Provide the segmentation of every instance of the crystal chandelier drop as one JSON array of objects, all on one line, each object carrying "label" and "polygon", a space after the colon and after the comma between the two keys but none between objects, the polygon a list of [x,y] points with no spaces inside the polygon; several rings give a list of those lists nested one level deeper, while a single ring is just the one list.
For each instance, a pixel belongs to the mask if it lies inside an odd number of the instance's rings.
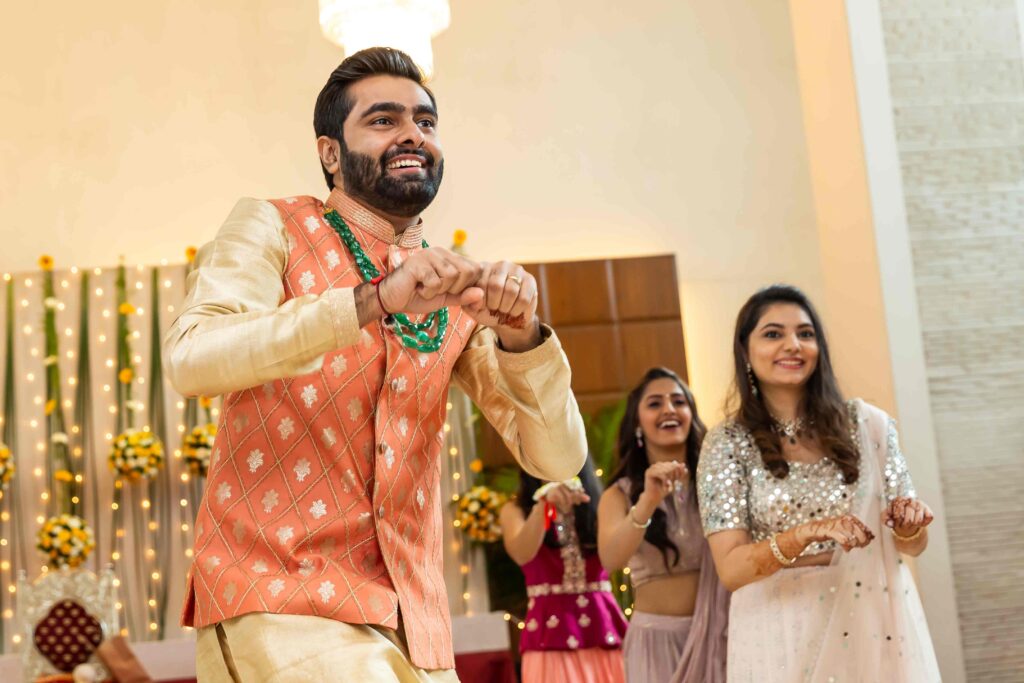
[{"label": "crystal chandelier drop", "polygon": [[397,48],[410,56],[429,79],[433,72],[433,60],[431,39],[448,27],[450,20],[450,8],[447,0],[319,0],[319,22],[324,35],[332,42],[344,48],[346,55],[350,55],[363,49],[377,46]]}]

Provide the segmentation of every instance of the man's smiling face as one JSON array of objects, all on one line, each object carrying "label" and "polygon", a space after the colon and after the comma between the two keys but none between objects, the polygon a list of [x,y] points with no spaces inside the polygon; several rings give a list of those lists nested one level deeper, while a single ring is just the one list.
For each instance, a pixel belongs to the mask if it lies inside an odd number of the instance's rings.
[{"label": "man's smiling face", "polygon": [[343,125],[343,138],[341,142],[341,185],[348,194],[385,213],[405,217],[415,217],[433,201],[443,176],[443,155],[437,130],[438,116],[429,94],[414,81],[401,77],[378,75],[359,80],[349,88],[347,95],[353,106]]}]

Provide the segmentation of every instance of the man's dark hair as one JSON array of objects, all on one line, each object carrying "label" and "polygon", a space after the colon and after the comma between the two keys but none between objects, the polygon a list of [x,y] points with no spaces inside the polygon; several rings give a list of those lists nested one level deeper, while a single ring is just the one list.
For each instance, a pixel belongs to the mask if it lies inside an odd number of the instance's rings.
[{"label": "man's dark hair", "polygon": [[[407,78],[415,82],[425,90],[436,109],[436,103],[433,93],[426,87],[422,73],[413,60],[403,52],[392,48],[375,47],[362,50],[346,58],[332,73],[317,98],[314,111],[314,129],[316,137],[325,136],[338,140],[344,151],[343,125],[353,106],[353,101],[348,95],[349,87],[354,83],[365,78],[377,75],[388,75]],[[333,176],[323,167],[326,181],[330,190],[334,188]]]}]

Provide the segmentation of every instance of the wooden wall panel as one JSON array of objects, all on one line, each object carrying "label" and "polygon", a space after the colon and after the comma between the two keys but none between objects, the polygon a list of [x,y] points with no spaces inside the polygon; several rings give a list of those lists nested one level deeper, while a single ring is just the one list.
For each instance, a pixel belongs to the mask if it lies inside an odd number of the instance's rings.
[{"label": "wooden wall panel", "polygon": [[663,365],[673,370],[685,380],[687,379],[683,341],[682,321],[677,319],[625,322],[619,326],[623,342],[623,353],[622,362],[624,373],[624,386],[630,387],[637,382],[652,365]]},{"label": "wooden wall panel", "polygon": [[611,269],[608,261],[582,261],[541,265],[544,278],[544,287],[540,295],[547,298],[546,308],[551,324],[558,326],[582,324],[609,323],[615,321],[615,310],[611,287]]},{"label": "wooden wall panel", "polygon": [[619,259],[611,261],[618,319],[624,320],[681,319],[675,261],[672,255],[658,257]]},{"label": "wooden wall panel", "polygon": [[623,361],[626,356],[623,352],[619,329],[614,325],[556,326],[556,330],[573,372],[572,381],[573,391],[579,395],[615,392],[621,389],[625,380]]}]

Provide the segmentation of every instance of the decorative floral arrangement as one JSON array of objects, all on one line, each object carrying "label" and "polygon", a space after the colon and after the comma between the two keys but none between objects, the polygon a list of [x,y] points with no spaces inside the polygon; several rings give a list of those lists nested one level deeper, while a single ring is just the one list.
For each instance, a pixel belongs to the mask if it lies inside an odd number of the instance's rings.
[{"label": "decorative floral arrangement", "polygon": [[37,539],[37,548],[48,556],[51,565],[57,567],[68,566],[74,568],[86,560],[95,547],[93,531],[80,517],[69,514],[61,514],[47,520],[39,531]]},{"label": "decorative floral arrangement", "polygon": [[0,442],[0,486],[6,485],[12,479],[15,472],[15,466],[12,452],[4,443]]},{"label": "decorative floral arrangement", "polygon": [[207,476],[212,452],[217,432],[217,426],[214,422],[194,427],[191,432],[185,439],[182,449],[183,458],[192,473],[203,477]]},{"label": "decorative floral arrangement", "polygon": [[162,442],[149,430],[128,429],[114,440],[109,457],[109,463],[112,470],[120,476],[125,476],[135,480],[154,477],[164,462],[164,452]]},{"label": "decorative floral arrangement", "polygon": [[473,541],[484,543],[493,543],[501,537],[501,530],[498,521],[499,510],[506,500],[504,495],[494,491],[485,486],[474,486],[458,498],[454,525],[462,529]]}]

